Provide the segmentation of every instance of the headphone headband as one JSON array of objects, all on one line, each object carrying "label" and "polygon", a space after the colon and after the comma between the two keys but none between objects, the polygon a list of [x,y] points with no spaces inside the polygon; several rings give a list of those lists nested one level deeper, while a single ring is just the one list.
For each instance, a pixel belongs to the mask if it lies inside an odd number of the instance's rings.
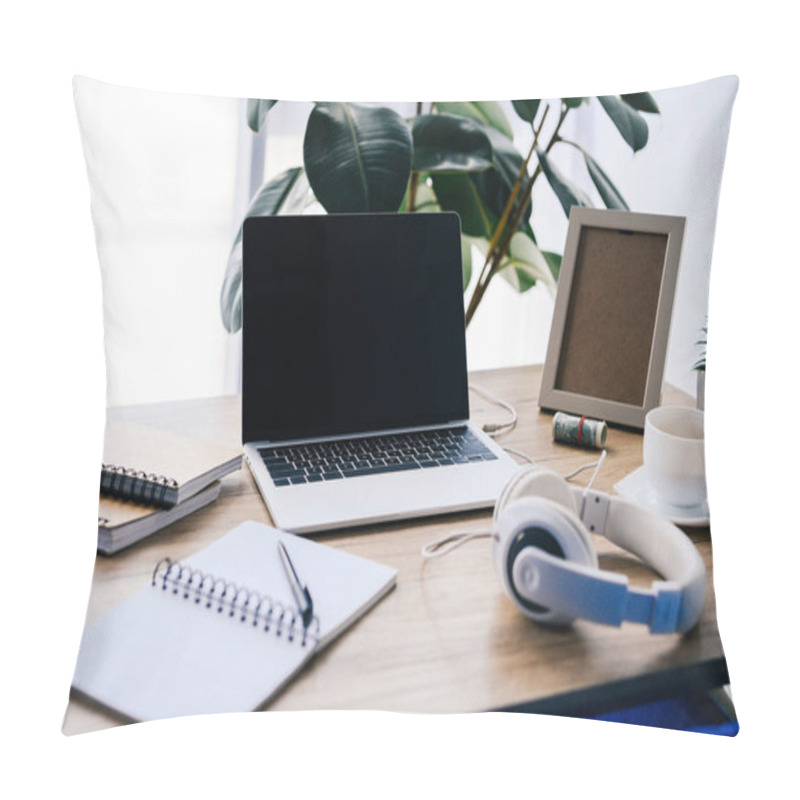
[{"label": "headphone headband", "polygon": [[[512,491],[505,491],[495,513],[495,553],[506,590],[524,613],[541,622],[560,625],[577,617],[617,626],[626,621],[646,624],[653,633],[683,632],[696,624],[702,610],[706,577],[705,566],[696,548],[684,533],[671,522],[643,508],[603,492],[566,486],[569,495],[560,495],[561,503],[551,500],[553,474],[548,470],[531,470],[528,495],[524,493],[526,483],[517,478]],[[655,581],[649,589],[628,586],[627,576],[599,569],[588,532],[599,534],[646,562],[665,579]],[[558,546],[540,544],[544,541],[557,541]]]}]

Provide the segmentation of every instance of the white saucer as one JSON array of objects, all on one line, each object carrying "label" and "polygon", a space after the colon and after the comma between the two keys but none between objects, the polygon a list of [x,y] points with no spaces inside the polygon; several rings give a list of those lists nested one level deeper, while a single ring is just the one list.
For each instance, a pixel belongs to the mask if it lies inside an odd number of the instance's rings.
[{"label": "white saucer", "polygon": [[623,497],[647,509],[655,512],[665,517],[677,525],[690,526],[708,526],[710,522],[708,503],[704,500],[700,505],[685,507],[675,506],[666,502],[657,495],[647,480],[644,474],[644,469],[641,467],[614,485],[614,489]]}]

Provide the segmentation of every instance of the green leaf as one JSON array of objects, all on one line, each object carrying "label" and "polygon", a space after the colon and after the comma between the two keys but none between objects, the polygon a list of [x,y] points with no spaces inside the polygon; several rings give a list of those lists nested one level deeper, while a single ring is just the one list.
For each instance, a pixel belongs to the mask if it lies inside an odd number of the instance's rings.
[{"label": "green leaf", "polygon": [[[430,176],[426,173],[419,173],[414,205],[413,212],[421,212],[432,213],[441,211],[440,207],[429,180]],[[408,212],[408,192],[407,192],[398,210],[401,212]]]},{"label": "green leaf", "polygon": [[544,283],[552,295],[555,293],[556,283],[546,257],[530,237],[521,232],[516,232],[512,238],[507,255],[500,267],[500,274],[520,293],[527,291],[539,282]]},{"label": "green leaf", "polygon": [[576,142],[566,139],[561,139],[562,143],[572,146],[582,154],[591,178],[606,207],[612,209],[629,210],[629,207],[619,191],[608,176],[595,160]]},{"label": "green leaf", "polygon": [[[507,253],[498,268],[498,273],[520,293],[527,291],[540,281],[544,283],[551,293],[555,292],[556,283],[547,260],[533,240],[527,233],[518,232],[512,237]],[[482,237],[474,242],[485,259],[488,252],[489,241]]]},{"label": "green leaf", "polygon": [[457,212],[461,219],[462,232],[467,236],[491,238],[498,220],[489,208],[474,182],[472,175],[461,173],[439,173],[431,176],[434,193],[442,210]]},{"label": "green leaf", "polygon": [[533,288],[536,284],[536,280],[530,276],[524,267],[511,265],[506,268],[503,268],[499,273],[507,282],[521,294],[526,292]]},{"label": "green leaf", "polygon": [[275,100],[253,99],[247,99],[247,124],[254,133],[258,133],[263,125],[268,111],[279,101]]},{"label": "green leaf", "polygon": [[509,138],[513,135],[512,129],[504,112],[499,103],[492,101],[469,101],[465,102],[436,102],[435,107],[439,112],[452,114],[467,117],[485,124],[499,131]]},{"label": "green leaf", "polygon": [[561,204],[565,214],[569,217],[570,209],[573,205],[592,207],[591,201],[581,188],[568,181],[560,172],[545,153],[537,149],[537,154],[545,176]]},{"label": "green leaf", "polygon": [[[303,176],[303,169],[298,167],[287,170],[269,181],[256,195],[244,216],[270,216],[281,212],[290,213],[301,209],[308,191],[308,185]],[[223,324],[228,332],[233,333],[240,329],[242,322],[242,239],[243,225],[240,226],[232,246],[220,295],[220,307]]]},{"label": "green leaf", "polygon": [[483,170],[493,167],[493,149],[488,137],[473,120],[464,117],[447,114],[431,114],[414,117],[412,121],[413,159],[412,168],[417,171],[438,172],[463,172]]},{"label": "green leaf", "polygon": [[660,114],[660,110],[651,94],[647,92],[621,94],[620,96],[625,102],[633,108],[641,112]]},{"label": "green leaf", "polygon": [[566,98],[561,98],[563,102],[568,108],[573,109],[579,107],[582,103],[586,101],[587,97],[564,97]]},{"label": "green leaf", "polygon": [[[524,161],[511,140],[491,127],[484,127],[492,145],[496,169],[474,174],[471,178],[487,206],[499,221],[502,216]],[[527,228],[532,206],[529,201],[521,217],[520,228]]]},{"label": "green leaf", "polygon": [[637,111],[617,96],[599,96],[598,100],[624,139],[632,149],[634,153],[644,148],[648,140],[649,132],[647,123]]},{"label": "green leaf", "polygon": [[[289,213],[300,210],[304,204],[308,186],[301,167],[295,167],[286,170],[268,181],[254,196],[245,214],[245,218],[253,216],[269,216],[281,213]],[[238,229],[234,245],[242,239],[243,223]]]},{"label": "green leaf", "polygon": [[599,165],[589,154],[582,150],[583,154],[590,176],[601,197],[607,208],[612,209],[629,210],[629,207],[619,191]]},{"label": "green leaf", "polygon": [[500,172],[510,189],[516,180],[522,166],[524,159],[514,145],[511,139],[491,127],[485,126],[483,128],[492,145],[495,165]]},{"label": "green leaf", "polygon": [[426,181],[421,180],[417,188],[415,208],[414,206],[414,212],[419,212],[428,213],[442,211],[439,205],[435,194],[431,185]]},{"label": "green leaf", "polygon": [[465,292],[471,279],[472,269],[472,242],[470,238],[462,235],[461,240],[462,266],[463,289]]},{"label": "green leaf", "polygon": [[537,99],[532,100],[512,100],[511,102],[514,109],[520,118],[525,121],[531,123],[534,119],[538,111],[541,101]]},{"label": "green leaf", "polygon": [[416,213],[431,213],[438,212],[442,210],[439,204],[431,186],[425,184],[418,187],[416,201],[413,211]]},{"label": "green leaf", "polygon": [[560,273],[562,261],[562,255],[549,251],[542,251],[554,280],[557,283]]},{"label": "green leaf", "polygon": [[[495,168],[467,174],[450,174],[440,173],[432,175],[433,188],[442,209],[456,211],[461,217],[463,231],[466,235],[491,239],[497,224],[503,213],[524,160],[509,139],[494,128],[481,124],[482,129],[487,135],[493,147]],[[530,201],[524,210],[519,228],[532,235],[529,223],[531,208]]]},{"label": "green leaf", "polygon": [[350,212],[391,212],[397,210],[403,199],[411,169],[412,141],[408,126],[401,116],[388,107],[370,107],[346,103],[317,103],[311,112],[306,129],[304,143],[304,162],[309,182],[318,200],[329,213]]}]

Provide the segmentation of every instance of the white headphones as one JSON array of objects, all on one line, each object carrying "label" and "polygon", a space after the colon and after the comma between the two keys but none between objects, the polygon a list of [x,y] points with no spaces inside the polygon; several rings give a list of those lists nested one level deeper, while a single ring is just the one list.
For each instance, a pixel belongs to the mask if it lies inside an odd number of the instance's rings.
[{"label": "white headphones", "polygon": [[[576,617],[619,627],[624,621],[646,624],[653,633],[683,632],[695,626],[701,613],[705,594],[706,572],[704,564],[691,540],[671,522],[634,504],[602,492],[569,486],[566,481],[547,468],[535,466],[517,472],[501,495],[495,507],[492,537],[494,559],[506,593],[526,616],[545,625],[569,625]],[[654,582],[649,589],[629,587],[626,575],[601,570],[589,532],[597,533],[643,560],[666,579]]]}]

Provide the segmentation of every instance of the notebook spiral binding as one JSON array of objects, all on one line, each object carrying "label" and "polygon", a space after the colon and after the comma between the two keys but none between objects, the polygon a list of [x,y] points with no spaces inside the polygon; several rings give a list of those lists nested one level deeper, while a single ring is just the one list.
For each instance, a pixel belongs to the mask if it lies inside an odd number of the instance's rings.
[{"label": "notebook spiral binding", "polygon": [[102,493],[130,500],[156,505],[164,505],[168,507],[172,504],[172,495],[178,488],[178,483],[175,479],[135,469],[108,464],[102,464],[100,489]]},{"label": "notebook spiral binding", "polygon": [[152,586],[166,591],[170,587],[173,595],[182,595],[183,600],[193,600],[195,604],[204,603],[205,609],[214,610],[220,614],[225,610],[229,618],[238,618],[239,623],[247,623],[266,632],[273,631],[276,636],[285,636],[290,643],[300,636],[300,644],[303,648],[310,642],[316,645],[319,641],[319,619],[315,614],[309,627],[305,628],[302,623],[302,616],[296,608],[273,600],[268,596],[206,573],[179,562],[174,562],[169,558],[163,558],[156,564],[152,578]]}]

